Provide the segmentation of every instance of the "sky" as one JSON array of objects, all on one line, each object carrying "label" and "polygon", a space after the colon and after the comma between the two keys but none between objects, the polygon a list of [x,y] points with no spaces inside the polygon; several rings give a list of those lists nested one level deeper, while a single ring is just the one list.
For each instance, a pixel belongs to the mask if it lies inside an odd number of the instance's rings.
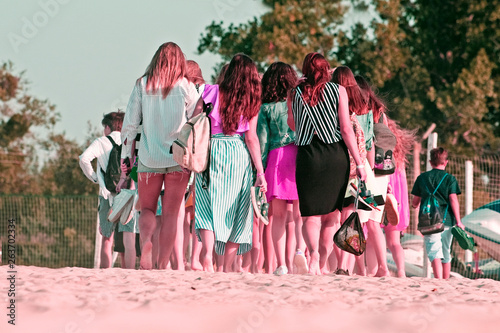
[{"label": "sky", "polygon": [[142,75],[158,47],[164,42],[173,41],[181,47],[187,58],[198,62],[206,80],[210,80],[214,66],[219,60],[218,56],[206,53],[199,55],[196,50],[200,36],[212,21],[238,24],[260,16],[268,10],[260,0],[146,0],[142,1],[96,0],[0,0],[0,62],[13,61],[15,74],[25,70],[25,78],[30,81],[29,92],[38,99],[49,99],[61,116],[55,128],[56,133],[65,132],[67,137],[83,143],[88,134],[88,120],[99,129],[103,114],[125,107],[136,79]]}]

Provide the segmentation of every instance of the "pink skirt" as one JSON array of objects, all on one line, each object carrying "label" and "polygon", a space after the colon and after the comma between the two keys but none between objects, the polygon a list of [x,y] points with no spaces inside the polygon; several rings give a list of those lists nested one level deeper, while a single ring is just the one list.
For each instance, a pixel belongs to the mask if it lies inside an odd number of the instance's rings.
[{"label": "pink skirt", "polygon": [[289,200],[298,200],[295,174],[296,168],[296,159],[298,148],[293,143],[286,146],[271,150],[268,155],[267,163],[267,167],[265,171],[265,175],[267,183],[267,191],[266,193],[267,201],[270,202],[274,199]]}]

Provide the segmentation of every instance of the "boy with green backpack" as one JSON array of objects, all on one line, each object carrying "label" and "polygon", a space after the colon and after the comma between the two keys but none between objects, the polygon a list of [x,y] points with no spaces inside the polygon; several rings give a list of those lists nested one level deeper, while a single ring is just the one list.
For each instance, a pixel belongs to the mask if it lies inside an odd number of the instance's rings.
[{"label": "boy with green backpack", "polygon": [[450,250],[452,239],[451,227],[455,225],[464,230],[460,217],[460,209],[457,195],[461,194],[456,178],[452,175],[447,173],[445,169],[448,163],[448,152],[443,148],[439,147],[431,150],[430,155],[430,163],[433,169],[418,176],[411,192],[413,194],[412,207],[417,209],[420,205],[419,218],[419,229],[424,235],[424,242],[428,256],[433,268],[434,277],[440,279],[449,279],[451,268],[451,257]]}]

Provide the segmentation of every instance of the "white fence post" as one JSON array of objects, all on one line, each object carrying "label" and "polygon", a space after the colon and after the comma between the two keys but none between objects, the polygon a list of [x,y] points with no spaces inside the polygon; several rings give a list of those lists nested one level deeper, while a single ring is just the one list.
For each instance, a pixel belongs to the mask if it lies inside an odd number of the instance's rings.
[{"label": "white fence post", "polygon": [[94,256],[94,268],[100,268],[101,249],[102,241],[102,237],[99,231],[99,224],[100,226],[99,217],[99,211],[97,212],[96,229],[95,249]]},{"label": "white fence post", "polygon": [[[428,171],[432,170],[432,166],[430,164],[430,151],[433,149],[437,147],[438,138],[438,134],[434,132],[429,135],[429,136],[427,140],[427,153],[426,170]],[[430,278],[431,276],[430,263],[425,246],[424,242],[423,249],[424,254],[423,257],[423,273],[424,277],[426,277]]]},{"label": "white fence post", "polygon": [[[473,162],[468,159],[465,163],[465,215],[470,214],[473,210]],[[472,251],[466,249],[464,258],[465,262],[472,262],[473,257]]]}]

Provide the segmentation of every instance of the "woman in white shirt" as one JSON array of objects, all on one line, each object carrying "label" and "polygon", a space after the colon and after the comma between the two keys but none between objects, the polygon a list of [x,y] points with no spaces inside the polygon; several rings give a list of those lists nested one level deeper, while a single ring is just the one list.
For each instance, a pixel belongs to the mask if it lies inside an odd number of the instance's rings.
[{"label": "woman in white shirt", "polygon": [[176,163],[169,151],[181,128],[192,115],[198,96],[195,86],[185,78],[186,70],[186,61],[180,47],[171,41],[160,46],[153,57],[144,75],[137,80],[129,101],[122,129],[122,138],[123,144],[122,159],[131,158],[132,154],[132,143],[139,129],[139,125],[142,120],[141,138],[138,151],[138,190],[141,212],[139,220],[141,251],[140,269],[153,269],[152,246],[152,236],[156,228],[155,214],[157,206],[157,202],[163,185],[166,190],[162,200],[162,212],[159,242],[158,269],[166,269],[173,246],[178,225],[182,225],[184,217],[184,194],[190,175]]}]

